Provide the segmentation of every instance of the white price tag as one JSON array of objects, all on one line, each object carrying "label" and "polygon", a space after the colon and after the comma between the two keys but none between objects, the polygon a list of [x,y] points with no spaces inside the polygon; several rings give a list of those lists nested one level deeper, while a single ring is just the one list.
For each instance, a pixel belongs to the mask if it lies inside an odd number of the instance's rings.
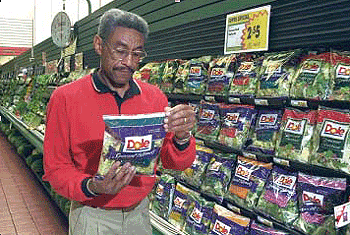
[{"label": "white price tag", "polygon": [[288,166],[290,165],[288,160],[278,158],[274,157],[273,160],[274,162],[281,165]]},{"label": "white price tag", "polygon": [[291,100],[291,104],[292,106],[301,107],[308,107],[307,102],[308,101],[298,100]]},{"label": "white price tag", "polygon": [[241,103],[240,98],[233,97],[229,97],[228,102],[229,100],[229,104],[230,103],[240,104]]},{"label": "white price tag", "polygon": [[264,99],[255,99],[255,104],[257,105],[261,105],[268,106],[269,104],[268,100]]},{"label": "white price tag", "polygon": [[206,96],[203,98],[207,101],[215,101],[215,96]]},{"label": "white price tag", "polygon": [[344,226],[350,223],[350,202],[334,207],[335,224],[336,228],[339,228]]}]

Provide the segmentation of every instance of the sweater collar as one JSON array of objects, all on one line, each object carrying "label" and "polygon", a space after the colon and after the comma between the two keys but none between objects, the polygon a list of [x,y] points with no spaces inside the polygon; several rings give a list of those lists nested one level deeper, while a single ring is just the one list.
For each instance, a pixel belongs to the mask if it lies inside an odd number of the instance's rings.
[{"label": "sweater collar", "polygon": [[[93,85],[96,91],[100,93],[110,93],[115,94],[117,93],[113,91],[104,84],[102,82],[99,77],[97,73],[98,70],[97,70],[92,73],[92,78]],[[134,80],[135,79],[132,79],[129,81],[130,87],[126,92],[124,98],[125,99],[130,98],[141,93],[141,90],[139,86]]]}]

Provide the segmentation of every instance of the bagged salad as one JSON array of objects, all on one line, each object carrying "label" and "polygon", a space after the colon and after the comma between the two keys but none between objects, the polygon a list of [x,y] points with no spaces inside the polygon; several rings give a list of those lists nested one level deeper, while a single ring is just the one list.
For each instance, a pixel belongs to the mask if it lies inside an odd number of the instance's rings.
[{"label": "bagged salad", "polygon": [[205,140],[209,140],[213,141],[217,140],[220,128],[220,120],[219,105],[217,104],[205,102],[201,102],[200,107],[199,115],[199,119],[197,123],[197,127],[195,137],[198,138]]},{"label": "bagged salad", "polygon": [[318,111],[317,124],[315,129],[315,133],[313,137],[313,142],[314,146],[310,161],[313,164],[319,165],[327,167],[334,169],[339,169],[347,173],[350,173],[350,139],[349,135],[350,121],[350,114],[349,110],[335,110],[321,106]]},{"label": "bagged salad", "polygon": [[160,88],[163,92],[168,93],[173,91],[175,78],[177,71],[177,70],[179,66],[182,62],[179,60],[167,60],[167,61],[162,63],[160,68],[162,72],[161,77],[160,84]]},{"label": "bagged salad", "polygon": [[257,201],[261,194],[263,190],[272,168],[272,163],[266,163],[253,160],[239,156],[232,180],[226,193],[225,198],[235,203],[236,204],[246,208],[255,208]]},{"label": "bagged salad", "polygon": [[191,191],[188,195],[189,201],[191,202],[189,206],[187,211],[185,231],[186,232],[192,235],[205,235],[209,234],[212,217],[213,210],[215,203],[210,201],[208,201],[196,193],[191,193]]},{"label": "bagged salad", "polygon": [[229,92],[230,95],[245,95],[252,96],[256,94],[258,79],[259,62],[257,59],[255,54],[245,54],[243,53],[238,55],[238,67],[236,72],[231,82]]},{"label": "bagged salad", "polygon": [[350,57],[349,52],[345,53],[345,52],[341,53],[336,53],[332,54],[332,63],[334,67],[334,79],[333,90],[332,95],[330,99],[339,100],[345,100],[349,101],[350,99]]},{"label": "bagged salad", "polygon": [[185,225],[187,212],[189,206],[191,202],[189,197],[187,196],[191,193],[192,194],[197,194],[199,197],[199,193],[192,190],[186,187],[180,183],[177,183],[174,194],[173,201],[168,220],[174,227],[180,230],[183,230]]},{"label": "bagged salad", "polygon": [[295,71],[295,63],[294,59],[300,55],[300,51],[296,50],[294,51],[271,53],[266,54],[259,74],[257,94],[255,95],[258,97],[289,97],[290,88]]},{"label": "bagged salad", "polygon": [[203,179],[205,172],[205,171],[211,160],[215,156],[212,149],[205,147],[201,145],[197,144],[196,147],[196,157],[190,168],[185,169],[182,173],[181,176],[182,180],[183,180],[190,185],[195,186],[193,187],[198,187],[203,184]]},{"label": "bagged salad", "polygon": [[254,221],[253,221],[250,227],[250,235],[289,235],[289,233],[275,229],[276,228],[269,227],[259,224]]},{"label": "bagged salad", "polygon": [[300,216],[293,225],[303,232],[309,235],[336,235],[334,212],[334,206],[344,203],[346,186],[346,178],[336,178],[313,176],[299,172],[298,179],[298,195]]},{"label": "bagged salad", "polygon": [[247,235],[249,234],[249,230],[250,218],[245,217],[237,214],[215,203],[214,207],[211,226],[210,232],[207,234],[212,235],[224,234],[227,235]]},{"label": "bagged salad", "polygon": [[172,204],[175,188],[175,181],[174,177],[171,176],[166,174],[162,174],[158,183],[156,187],[154,198],[151,205],[151,209],[154,213],[163,218],[166,219],[168,218]]},{"label": "bagged salad", "polygon": [[331,62],[331,57],[330,53],[324,53],[319,55],[310,55],[304,58],[298,67],[291,89],[291,97],[300,98],[314,99],[321,100],[327,100],[331,93],[332,84],[333,80],[333,68]]},{"label": "bagged salad", "polygon": [[211,57],[209,56],[205,56],[207,57],[203,57],[196,59],[191,59],[190,62],[189,69],[189,73],[187,81],[185,88],[185,92],[188,93],[194,94],[198,94],[200,95],[205,93],[207,81],[208,79],[208,72],[209,62],[211,61]]},{"label": "bagged salad", "polygon": [[201,192],[212,196],[218,200],[222,201],[225,194],[231,178],[232,170],[234,167],[235,160],[232,158],[225,158],[216,156],[215,158],[212,158],[207,168],[201,188]]},{"label": "bagged salad", "polygon": [[210,75],[208,80],[207,89],[205,93],[208,95],[221,95],[226,96],[228,93],[229,88],[232,78],[234,75],[236,68],[237,59],[237,55],[234,54],[222,57],[215,59],[210,63]]},{"label": "bagged salad", "polygon": [[185,88],[189,74],[190,61],[183,61],[179,66],[177,70],[174,82],[174,88],[173,93],[185,93]]},{"label": "bagged salad", "polygon": [[140,79],[141,80],[145,82],[152,83],[150,84],[158,85],[160,81],[161,75],[160,67],[161,63],[157,62],[150,62],[145,65],[140,69],[134,73],[134,78]]},{"label": "bagged salad", "polygon": [[249,139],[249,145],[247,146],[247,150],[259,153],[274,155],[275,153],[275,148],[277,141],[280,128],[282,122],[283,110],[279,109],[259,109],[253,126],[250,130]]},{"label": "bagged salad", "polygon": [[295,172],[281,168],[277,166],[274,166],[260,198],[259,199],[256,207],[257,211],[261,212],[278,221],[284,223],[291,226],[298,216],[297,193],[296,189],[297,183],[297,172]]},{"label": "bagged salad", "polygon": [[116,161],[120,161],[122,164],[129,162],[136,167],[136,174],[154,175],[157,161],[161,146],[166,133],[163,127],[163,124],[165,113],[155,113],[151,114],[129,115],[117,115],[113,116],[104,114],[103,119],[106,125],[104,135],[103,146],[98,171],[96,175],[97,178],[103,178],[107,173],[110,168]]},{"label": "bagged salad", "polygon": [[252,123],[255,116],[255,110],[253,106],[245,105],[235,105],[231,104],[227,105],[223,104],[220,107],[220,115],[222,119],[222,124],[219,133],[218,139],[221,144],[227,145],[234,148],[241,149],[244,145],[248,137],[249,131]]},{"label": "bagged salad", "polygon": [[313,145],[311,139],[313,135],[316,122],[317,115],[317,111],[313,110],[309,111],[303,111],[291,108],[286,108],[282,119],[282,123],[279,134],[276,148],[277,156],[288,159],[295,160],[302,162],[308,162],[311,154],[313,150]]}]

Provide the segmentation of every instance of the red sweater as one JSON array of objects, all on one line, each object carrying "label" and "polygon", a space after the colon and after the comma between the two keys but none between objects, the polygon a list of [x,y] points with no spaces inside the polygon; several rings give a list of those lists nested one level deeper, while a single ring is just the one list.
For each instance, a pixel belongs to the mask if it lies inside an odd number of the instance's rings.
[{"label": "red sweater", "polygon": [[[93,198],[85,196],[81,186],[84,179],[92,176],[96,173],[99,164],[105,126],[102,116],[117,114],[139,114],[159,112],[163,112],[168,103],[167,98],[157,87],[140,81],[136,82],[141,93],[123,101],[120,111],[115,98],[111,92],[101,93],[96,87],[91,74],[76,81],[58,88],[53,93],[47,106],[47,119],[44,143],[44,167],[45,173],[43,180],[48,181],[57,193],[69,199],[77,201],[96,207],[129,207],[144,199],[151,191],[155,182],[155,176],[135,176],[130,184],[126,186],[116,195],[101,195]],[[195,141],[192,137],[189,147],[181,151],[174,146],[172,138],[174,133],[167,133],[160,154],[162,163],[165,168],[181,170],[188,168],[192,163],[195,157]]]}]

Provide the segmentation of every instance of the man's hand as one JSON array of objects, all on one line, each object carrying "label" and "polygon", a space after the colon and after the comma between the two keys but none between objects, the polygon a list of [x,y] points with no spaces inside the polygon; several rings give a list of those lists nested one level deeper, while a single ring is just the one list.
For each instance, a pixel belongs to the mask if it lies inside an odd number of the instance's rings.
[{"label": "man's hand", "polygon": [[130,183],[136,172],[136,168],[129,163],[127,163],[120,167],[120,163],[118,160],[117,162],[113,164],[110,170],[108,171],[103,180],[99,180],[95,178],[93,178],[89,185],[90,189],[91,190],[95,193],[100,194],[117,194],[122,188]]},{"label": "man's hand", "polygon": [[168,107],[165,108],[166,116],[165,121],[164,119],[165,124],[164,127],[167,132],[174,132],[176,138],[180,139],[187,138],[189,135],[190,131],[194,126],[196,122],[195,112],[191,106],[183,104],[181,104],[172,108]]}]

